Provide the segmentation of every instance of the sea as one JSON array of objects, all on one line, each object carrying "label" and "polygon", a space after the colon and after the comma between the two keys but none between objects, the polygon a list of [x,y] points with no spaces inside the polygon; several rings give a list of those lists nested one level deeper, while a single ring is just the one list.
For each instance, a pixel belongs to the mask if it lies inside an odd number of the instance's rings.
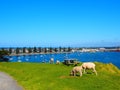
[{"label": "sea", "polygon": [[58,59],[61,63],[62,62],[66,59],[76,59],[81,62],[98,62],[107,63],[111,63],[118,67],[119,69],[120,67],[120,52],[74,52],[70,53],[64,53],[48,54],[36,54],[28,55],[14,56],[10,56],[10,62],[30,62],[45,63],[49,63],[50,59],[53,58],[54,60],[54,64]]}]

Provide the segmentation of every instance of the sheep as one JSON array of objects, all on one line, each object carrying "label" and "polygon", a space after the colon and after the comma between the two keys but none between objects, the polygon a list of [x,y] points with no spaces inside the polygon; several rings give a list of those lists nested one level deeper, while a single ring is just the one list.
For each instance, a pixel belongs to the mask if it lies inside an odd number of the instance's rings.
[{"label": "sheep", "polygon": [[50,60],[50,64],[53,64],[54,62],[54,58],[51,58]]},{"label": "sheep", "polygon": [[82,76],[82,70],[85,74],[85,70],[88,69],[93,69],[93,71],[97,76],[97,71],[95,69],[95,64],[91,62],[87,62],[83,63],[81,66],[77,66],[73,67],[73,68],[70,73],[70,75],[76,76],[75,75],[77,74],[75,73],[80,73],[80,76]]},{"label": "sheep", "polygon": [[85,70],[88,69],[93,69],[93,71],[97,76],[97,71],[95,69],[95,64],[91,62],[86,62],[81,65],[83,69],[83,70],[85,74]]},{"label": "sheep", "polygon": [[60,61],[58,60],[57,59],[56,64],[60,64]]},{"label": "sheep", "polygon": [[81,74],[79,75],[82,76],[82,68],[83,70],[82,66],[77,66],[73,67],[73,68],[70,73],[70,75],[75,76],[76,76],[76,72],[77,73]]}]

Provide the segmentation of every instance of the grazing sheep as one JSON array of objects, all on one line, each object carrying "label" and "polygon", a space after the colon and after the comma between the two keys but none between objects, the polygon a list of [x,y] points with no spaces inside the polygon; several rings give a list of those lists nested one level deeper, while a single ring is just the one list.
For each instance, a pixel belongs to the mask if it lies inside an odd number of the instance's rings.
[{"label": "grazing sheep", "polygon": [[77,73],[81,74],[79,75],[82,76],[82,66],[75,66],[74,68],[73,66],[72,72],[71,70],[70,75],[75,76],[76,76],[76,72]]},{"label": "grazing sheep", "polygon": [[56,64],[60,64],[60,61],[58,60],[57,59]]},{"label": "grazing sheep", "polygon": [[84,71],[85,74],[85,70],[88,69],[93,69],[93,71],[97,76],[97,71],[95,69],[95,64],[91,62],[86,62],[81,65]]},{"label": "grazing sheep", "polygon": [[50,60],[50,64],[53,64],[54,62],[54,58],[51,58]]}]

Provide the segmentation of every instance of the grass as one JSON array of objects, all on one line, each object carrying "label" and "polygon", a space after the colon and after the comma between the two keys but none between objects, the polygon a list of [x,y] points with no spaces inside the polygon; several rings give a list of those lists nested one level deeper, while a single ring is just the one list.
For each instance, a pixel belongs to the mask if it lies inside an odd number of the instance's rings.
[{"label": "grass", "polygon": [[[82,77],[76,76],[77,77],[69,76],[69,74],[70,72],[73,67],[74,66],[67,66],[62,64],[58,65],[54,64],[36,63],[0,63],[0,71],[6,72],[7,73],[13,77],[20,85],[24,87],[24,90],[120,90],[120,70],[112,64],[106,64],[95,62],[96,66],[96,69],[98,73],[97,77],[94,73],[83,74],[83,76]],[[89,70],[88,72],[90,72]]]}]

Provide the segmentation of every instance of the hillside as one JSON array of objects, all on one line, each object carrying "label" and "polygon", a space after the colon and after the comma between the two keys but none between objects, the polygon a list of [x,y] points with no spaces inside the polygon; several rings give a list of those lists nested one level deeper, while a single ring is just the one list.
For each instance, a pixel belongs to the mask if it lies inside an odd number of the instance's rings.
[{"label": "hillside", "polygon": [[97,62],[95,62],[96,66],[96,70],[97,70],[98,74],[97,76],[89,70],[88,73],[89,74],[83,74],[83,76],[82,77],[76,76],[77,77],[69,76],[69,74],[70,72],[73,67],[74,66],[66,66],[62,64],[58,65],[54,64],[36,63],[0,63],[0,71],[1,71],[5,72],[12,76],[15,80],[17,80],[19,84],[23,86],[25,89],[26,90],[119,90],[120,88],[120,71],[117,67],[110,63],[111,64],[105,64]]}]

